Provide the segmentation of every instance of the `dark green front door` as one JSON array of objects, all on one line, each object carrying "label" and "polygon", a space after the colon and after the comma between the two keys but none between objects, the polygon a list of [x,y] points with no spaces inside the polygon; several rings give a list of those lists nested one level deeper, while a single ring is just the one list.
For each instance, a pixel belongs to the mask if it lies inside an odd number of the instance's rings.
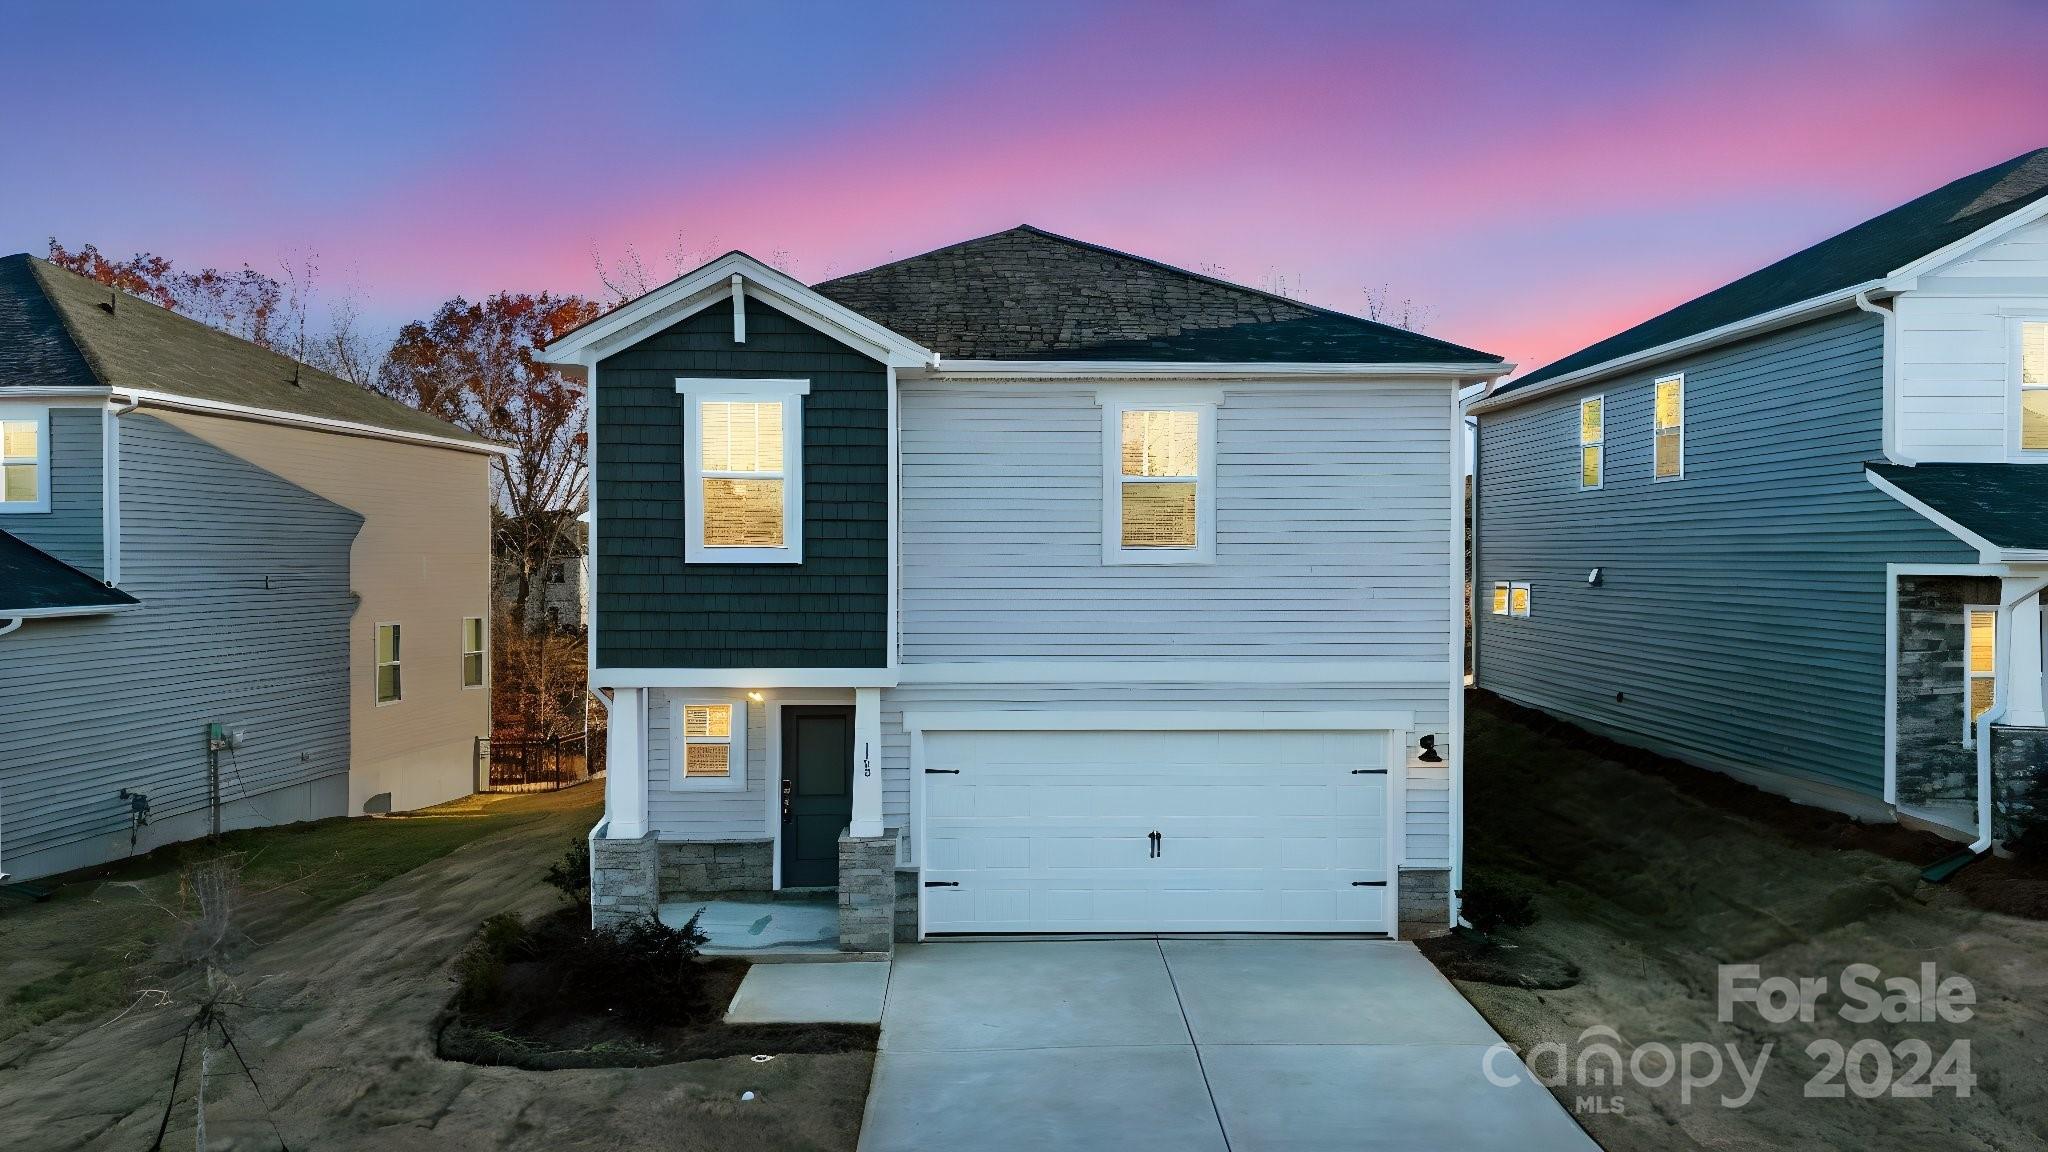
[{"label": "dark green front door", "polygon": [[782,803],[781,857],[783,887],[831,887],[838,883],[838,837],[850,822],[853,749],[853,708],[837,706],[787,706],[782,709],[781,797]]}]

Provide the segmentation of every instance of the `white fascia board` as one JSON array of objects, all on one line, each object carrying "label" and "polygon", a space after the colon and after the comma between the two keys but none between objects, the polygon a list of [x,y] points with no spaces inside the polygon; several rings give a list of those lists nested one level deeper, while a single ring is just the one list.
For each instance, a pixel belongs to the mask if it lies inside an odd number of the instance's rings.
[{"label": "white fascia board", "polygon": [[1442,683],[1451,668],[1446,663],[1366,660],[1330,661],[1250,661],[1215,659],[1135,660],[1009,660],[909,663],[901,668],[902,685],[1175,684],[1204,685],[1280,684],[1342,686],[1430,686]]},{"label": "white fascia board", "polygon": [[1864,475],[1870,483],[1905,506],[1979,551],[1980,557],[1985,563],[1997,563],[2007,559],[2031,555],[2025,552],[2009,552],[1924,503],[1866,467]]},{"label": "white fascia board", "polygon": [[1974,250],[1989,244],[2016,230],[2048,216],[2048,198],[2043,198],[1896,270],[1883,282],[1886,290],[1895,292],[1909,290],[1917,286],[1918,278],[1966,256]]},{"label": "white fascia board", "polygon": [[1028,709],[998,711],[980,710],[922,710],[903,713],[902,724],[906,732],[949,731],[1307,731],[1391,731],[1404,734],[1412,728],[1413,714],[1408,711],[1261,710],[1234,712],[1219,707],[1200,711],[1126,707],[1112,710]]},{"label": "white fascia board", "polygon": [[1298,380],[1313,379],[1350,380],[1396,378],[1443,378],[1461,381],[1494,380],[1515,370],[1512,363],[1302,363],[1270,362],[941,360],[930,368],[903,372],[904,379],[1063,379],[1134,380],[1157,379],[1198,380],[1249,378]]},{"label": "white fascia board", "polygon": [[592,688],[723,688],[741,690],[761,688],[816,687],[851,688],[894,688],[898,682],[895,674],[884,668],[742,668],[718,669],[693,668],[593,668],[588,677]]},{"label": "white fascia board", "polygon": [[105,402],[113,392],[111,388],[97,386],[30,386],[26,387],[0,387],[0,403],[29,403],[48,407],[96,406]]},{"label": "white fascia board", "polygon": [[1859,293],[1881,291],[1885,281],[1874,280],[1799,302],[1685,338],[1616,358],[1503,395],[1488,394],[1470,405],[1466,410],[1469,415],[1480,415],[1498,411],[1617,374],[1798,323],[1853,307]]},{"label": "white fascia board", "polygon": [[387,441],[418,444],[488,455],[512,456],[513,449],[486,441],[469,441],[423,433],[414,433],[355,422],[266,409],[150,391],[123,388],[115,390],[114,396],[144,406],[207,415],[228,417]]},{"label": "white fascia board", "polygon": [[745,293],[785,312],[832,337],[851,343],[888,365],[903,367],[931,363],[935,355],[912,341],[827,298],[790,277],[743,253],[733,252],[649,292],[546,346],[536,359],[554,365],[583,365],[603,356],[657,326],[665,327],[731,297],[733,275],[741,276]]}]

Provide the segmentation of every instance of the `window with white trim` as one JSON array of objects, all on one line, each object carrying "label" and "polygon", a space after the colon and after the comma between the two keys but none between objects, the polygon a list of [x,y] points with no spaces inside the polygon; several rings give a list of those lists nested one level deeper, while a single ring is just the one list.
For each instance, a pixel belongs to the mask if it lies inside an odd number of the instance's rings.
[{"label": "window with white trim", "polygon": [[485,683],[485,631],[483,618],[464,618],[462,634],[462,683],[464,688],[481,688]]},{"label": "window with white trim", "polygon": [[381,623],[376,625],[375,658],[376,703],[383,704],[399,701],[402,697],[401,660],[401,626],[396,623]]},{"label": "window with white trim", "polygon": [[687,533],[684,556],[687,563],[800,563],[802,559],[802,398],[810,389],[806,380],[679,379],[676,386],[686,405]]},{"label": "window with white trim", "polygon": [[1515,582],[1510,587],[1510,616],[1528,618],[1531,613],[1531,585],[1524,582]]},{"label": "window with white trim", "polygon": [[2048,320],[2027,320],[2019,322],[2019,439],[2022,452],[2048,451]]},{"label": "window with white trim", "polygon": [[1685,420],[1684,376],[1680,374],[1659,379],[1654,383],[1653,422],[1653,477],[1658,480],[1680,479],[1684,474],[1684,442]]},{"label": "window with white trim", "polygon": [[743,790],[746,785],[746,704],[741,701],[698,701],[678,699],[671,701],[669,715],[671,739],[669,780],[671,789]]},{"label": "window with white trim", "polygon": [[0,513],[49,512],[49,411],[46,407],[0,406]]},{"label": "window with white trim", "polygon": [[1213,560],[1213,405],[1134,401],[1105,404],[1105,562],[1115,564],[1203,563]]},{"label": "window with white trim", "polygon": [[1997,640],[1997,609],[1991,606],[1969,606],[1965,608],[1966,629],[1965,702],[1964,745],[1975,747],[1977,720],[1993,706],[1995,697]]},{"label": "window with white trim", "polygon": [[1511,594],[1510,584],[1506,582],[1498,582],[1493,587],[1491,612],[1496,615],[1509,615]]},{"label": "window with white trim", "polygon": [[1604,466],[1604,397],[1596,396],[1582,401],[1579,407],[1579,432],[1580,486],[1583,491],[1602,487]]}]

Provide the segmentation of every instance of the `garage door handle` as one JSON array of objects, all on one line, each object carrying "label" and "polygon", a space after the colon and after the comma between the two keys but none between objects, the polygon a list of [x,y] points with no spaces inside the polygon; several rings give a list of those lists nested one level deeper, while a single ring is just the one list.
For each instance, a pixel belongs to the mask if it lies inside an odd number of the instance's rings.
[{"label": "garage door handle", "polygon": [[1366,774],[1375,774],[1384,775],[1388,773],[1388,769],[1369,769],[1367,770],[1352,770],[1351,774],[1357,775]]},{"label": "garage door handle", "polygon": [[960,886],[960,882],[932,881],[925,881],[923,886],[927,888],[944,887],[956,887]]},{"label": "garage door handle", "polygon": [[954,769],[933,769],[928,768],[924,769],[924,774],[960,774],[960,770]]},{"label": "garage door handle", "polygon": [[1150,845],[1149,858],[1159,858],[1162,854],[1162,834],[1157,831],[1153,831],[1148,834]]},{"label": "garage door handle", "polygon": [[1379,887],[1385,886],[1386,881],[1354,881],[1351,886],[1358,887],[1370,886]]}]

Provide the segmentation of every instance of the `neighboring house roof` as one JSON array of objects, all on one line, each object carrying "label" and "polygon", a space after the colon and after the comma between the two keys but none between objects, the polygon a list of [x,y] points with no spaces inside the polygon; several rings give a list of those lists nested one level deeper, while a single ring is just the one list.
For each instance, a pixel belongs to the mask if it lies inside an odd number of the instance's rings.
[{"label": "neighboring house roof", "polygon": [[96,385],[126,392],[154,393],[209,404],[230,406],[486,447],[481,437],[290,358],[135,297],[26,254],[0,257],[0,397],[9,386]]},{"label": "neighboring house roof", "polygon": [[1912,466],[1873,462],[1864,466],[1885,490],[1960,537],[1982,549],[1999,552],[2048,552],[2048,466],[2019,463],[1924,463]]},{"label": "neighboring house roof", "polygon": [[1498,357],[1424,335],[1250,288],[1024,225],[814,285],[815,291],[949,358],[976,360],[1112,360],[1305,363],[1493,363]]},{"label": "neighboring house roof", "polygon": [[1490,396],[1505,395],[1551,379],[1568,375],[1874,281],[1878,281],[2048,196],[2048,148],[2032,151],[1960,179],[1635,326],[1496,388]]},{"label": "neighboring house roof", "polygon": [[90,614],[136,605],[139,601],[5,532],[0,530],[0,619],[20,615],[63,615]]}]

